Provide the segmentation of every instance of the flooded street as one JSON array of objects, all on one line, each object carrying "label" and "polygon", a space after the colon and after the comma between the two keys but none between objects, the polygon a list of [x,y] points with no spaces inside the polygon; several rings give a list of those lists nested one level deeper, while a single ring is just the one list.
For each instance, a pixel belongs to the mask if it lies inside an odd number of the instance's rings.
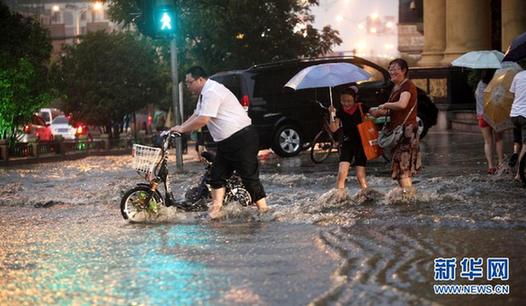
[{"label": "flooded street", "polygon": [[2,221],[2,237],[9,237],[9,241],[2,241],[2,271],[0,301],[2,305],[63,305],[67,304],[142,305],[249,304],[282,305],[291,302],[305,304],[326,290],[335,262],[313,245],[318,239],[317,232],[312,226],[259,223],[244,224],[210,224],[206,226],[195,224],[171,224],[153,225],[125,224],[117,211],[102,210],[92,205],[72,207],[68,205],[57,205],[56,207],[35,212],[24,208],[10,215],[11,219],[7,225]]},{"label": "flooded street", "polygon": [[[422,144],[424,168],[414,181],[418,193],[413,200],[402,199],[394,181],[390,180],[389,165],[381,160],[370,162],[367,169],[369,185],[373,190],[369,199],[357,196],[358,187],[352,170],[348,182],[349,199],[345,202],[335,201],[333,189],[336,180],[337,158],[335,153],[324,164],[314,165],[306,152],[299,157],[281,159],[274,156],[262,156],[262,182],[266,189],[272,212],[260,218],[254,208],[242,208],[232,204],[226,208],[226,218],[217,222],[210,222],[204,214],[177,212],[169,207],[159,220],[142,224],[129,224],[122,220],[119,209],[120,198],[125,191],[142,180],[130,167],[130,156],[89,157],[81,160],[0,168],[0,305],[68,304],[209,305],[327,305],[522,305],[526,297],[526,190],[511,180],[511,175],[498,177],[485,175],[482,137],[478,134],[456,133],[431,133]],[[486,280],[486,269],[483,278],[470,280],[460,278],[460,259],[465,258],[509,257],[509,280]],[[510,293],[501,295],[468,294],[464,295],[435,295],[433,284],[509,284]],[[173,193],[182,196],[185,190],[196,184],[205,166],[187,162],[184,173],[174,173],[172,178]],[[434,262],[435,258],[457,258],[456,281],[434,281]],[[175,162],[169,170],[175,172]]]}]

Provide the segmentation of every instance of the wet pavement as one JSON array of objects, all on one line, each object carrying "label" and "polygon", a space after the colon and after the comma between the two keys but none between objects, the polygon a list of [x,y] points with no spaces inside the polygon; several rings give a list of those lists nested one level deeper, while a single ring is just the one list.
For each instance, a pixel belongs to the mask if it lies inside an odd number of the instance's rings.
[{"label": "wet pavement", "polygon": [[[415,179],[416,197],[408,200],[402,197],[389,176],[389,165],[381,160],[370,162],[367,169],[369,184],[373,190],[368,198],[355,196],[359,189],[351,171],[348,183],[349,199],[344,203],[336,201],[333,190],[337,168],[337,157],[335,153],[324,164],[314,165],[306,152],[299,157],[281,159],[271,154],[262,153],[261,177],[273,209],[269,215],[259,217],[253,208],[241,208],[234,203],[225,209],[226,218],[212,223],[202,213],[182,213],[168,208],[160,218],[141,224],[128,224],[119,216],[120,195],[142,179],[130,170],[130,156],[89,157],[83,160],[0,168],[0,305],[68,304],[183,305],[303,305],[307,304],[368,305],[520,305],[526,298],[526,190],[511,180],[511,174],[498,177],[486,175],[480,134],[431,132],[422,143],[424,169]],[[433,260],[439,257],[461,259],[465,257],[508,257],[510,261],[510,276],[508,281],[478,279],[450,281],[434,281]],[[510,295],[434,295],[433,284],[504,284],[510,286]],[[204,166],[187,158],[184,173],[175,173],[171,182],[174,193],[179,195],[196,183]],[[512,149],[507,138],[506,147]]]}]

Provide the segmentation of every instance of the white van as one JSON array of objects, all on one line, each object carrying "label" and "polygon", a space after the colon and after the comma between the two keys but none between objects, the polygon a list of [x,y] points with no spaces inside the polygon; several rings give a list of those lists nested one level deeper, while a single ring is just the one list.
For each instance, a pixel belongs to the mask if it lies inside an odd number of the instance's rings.
[{"label": "white van", "polygon": [[41,108],[39,112],[38,113],[44,120],[47,125],[50,125],[54,118],[60,115],[64,115],[64,113],[58,109],[54,108]]}]

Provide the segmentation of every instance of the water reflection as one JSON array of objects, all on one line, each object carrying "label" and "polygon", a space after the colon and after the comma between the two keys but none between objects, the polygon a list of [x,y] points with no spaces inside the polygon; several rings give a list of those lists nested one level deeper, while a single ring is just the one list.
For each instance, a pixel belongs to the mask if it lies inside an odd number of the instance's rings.
[{"label": "water reflection", "polygon": [[[17,290],[23,290],[24,295],[18,296],[16,300],[22,303],[63,305],[78,304],[127,304],[168,305],[176,301],[178,305],[191,305],[196,301],[207,301],[213,299],[218,292],[211,289],[207,266],[192,256],[193,250],[199,250],[211,243],[207,230],[196,226],[163,227],[159,226],[138,226],[136,227],[125,227],[117,244],[112,237],[98,237],[94,239],[73,233],[68,235],[70,239],[62,241],[42,244],[30,254],[23,256],[36,260],[31,266],[25,265],[24,270],[31,269],[31,274],[20,273],[16,285]],[[223,281],[228,281],[228,275],[223,275]]]},{"label": "water reflection", "polygon": [[[405,305],[409,304],[420,305],[448,304],[455,305],[520,305],[526,298],[523,275],[526,271],[526,231],[522,229],[506,230],[489,230],[457,228],[436,228],[421,226],[411,227],[355,225],[350,227],[327,230],[322,233],[322,239],[342,256],[344,260],[337,272],[346,281],[339,284],[318,299],[321,305],[327,302],[348,305],[362,305],[363,300],[375,305]],[[508,257],[510,261],[510,280],[505,282],[498,280],[488,281],[484,278],[473,281],[462,280],[457,276],[457,281],[448,283],[465,284],[510,284],[511,295],[478,296],[474,295],[461,296],[457,295],[442,296],[434,294],[433,287],[434,282],[433,260],[438,257],[454,257],[458,259],[465,257]]]}]

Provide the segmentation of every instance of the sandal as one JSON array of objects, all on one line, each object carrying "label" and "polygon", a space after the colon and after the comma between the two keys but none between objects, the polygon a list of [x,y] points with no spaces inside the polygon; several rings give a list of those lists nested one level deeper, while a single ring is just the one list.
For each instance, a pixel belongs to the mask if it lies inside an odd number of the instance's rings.
[{"label": "sandal", "polygon": [[487,172],[488,175],[494,175],[496,173],[497,169],[494,167],[490,168],[489,168]]}]

